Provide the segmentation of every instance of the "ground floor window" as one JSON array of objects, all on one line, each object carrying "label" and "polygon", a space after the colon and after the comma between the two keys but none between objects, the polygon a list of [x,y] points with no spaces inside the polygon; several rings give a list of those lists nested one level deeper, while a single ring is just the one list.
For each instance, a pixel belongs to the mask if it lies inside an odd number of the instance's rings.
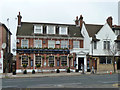
[{"label": "ground floor window", "polygon": [[35,65],[40,64],[41,66],[41,56],[35,56]]},{"label": "ground floor window", "polygon": [[62,66],[66,66],[67,64],[67,56],[61,56],[61,64]]},{"label": "ground floor window", "polygon": [[49,66],[52,67],[54,66],[54,56],[49,56]]},{"label": "ground floor window", "polygon": [[112,64],[112,57],[100,57],[100,64]]},{"label": "ground floor window", "polygon": [[24,64],[28,65],[28,56],[22,56],[22,66]]}]

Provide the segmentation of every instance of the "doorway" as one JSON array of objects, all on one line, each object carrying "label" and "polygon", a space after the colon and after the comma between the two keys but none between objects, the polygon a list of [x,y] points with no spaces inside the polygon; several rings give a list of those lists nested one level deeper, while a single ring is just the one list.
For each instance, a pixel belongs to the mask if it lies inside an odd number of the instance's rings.
[{"label": "doorway", "polygon": [[117,70],[120,70],[120,58],[118,58],[117,66]]},{"label": "doorway", "polygon": [[82,64],[84,67],[84,58],[79,57],[78,60],[78,70],[82,70]]}]

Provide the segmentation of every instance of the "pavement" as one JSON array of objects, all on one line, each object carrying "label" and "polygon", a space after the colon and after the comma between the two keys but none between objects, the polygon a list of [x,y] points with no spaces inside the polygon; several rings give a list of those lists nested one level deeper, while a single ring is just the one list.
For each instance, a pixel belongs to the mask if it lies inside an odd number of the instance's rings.
[{"label": "pavement", "polygon": [[[68,73],[66,72],[62,72],[58,73],[54,72],[52,73],[34,73],[36,74],[29,73],[27,74],[19,73],[15,75],[14,75],[11,73],[5,73],[7,74],[3,73],[5,74],[0,74],[0,78],[29,78],[42,77],[50,77],[63,76],[73,76],[84,75],[80,72],[72,72]],[[85,72],[84,74],[88,75],[92,75],[91,72]],[[96,73],[97,75],[102,74],[111,74],[109,73]]]}]

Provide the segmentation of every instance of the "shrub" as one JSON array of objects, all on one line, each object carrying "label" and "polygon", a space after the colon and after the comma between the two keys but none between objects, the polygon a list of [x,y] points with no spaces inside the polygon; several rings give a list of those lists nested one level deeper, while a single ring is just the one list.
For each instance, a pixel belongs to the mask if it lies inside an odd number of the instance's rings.
[{"label": "shrub", "polygon": [[13,71],[13,75],[16,75],[16,71],[14,69]]},{"label": "shrub", "polygon": [[67,71],[67,73],[70,73],[70,68],[68,66]]},{"label": "shrub", "polygon": [[57,69],[56,73],[60,73],[60,71],[61,70]]},{"label": "shrub", "polygon": [[25,70],[24,69],[23,74],[27,74],[27,70]]},{"label": "shrub", "polygon": [[32,74],[35,74],[35,70],[32,70]]},{"label": "shrub", "polygon": [[75,72],[78,72],[79,70],[77,68]]}]

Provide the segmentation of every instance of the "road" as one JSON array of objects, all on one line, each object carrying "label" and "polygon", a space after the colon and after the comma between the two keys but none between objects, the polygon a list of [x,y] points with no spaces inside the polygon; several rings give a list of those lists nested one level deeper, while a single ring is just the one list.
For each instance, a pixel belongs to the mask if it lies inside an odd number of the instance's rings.
[{"label": "road", "polygon": [[117,83],[118,83],[118,74],[114,74],[110,75],[111,74],[101,75],[87,75],[83,74],[85,75],[75,76],[64,76],[52,77],[48,77],[32,78],[24,78],[8,79],[2,79],[2,88],[118,88],[114,85]]}]

